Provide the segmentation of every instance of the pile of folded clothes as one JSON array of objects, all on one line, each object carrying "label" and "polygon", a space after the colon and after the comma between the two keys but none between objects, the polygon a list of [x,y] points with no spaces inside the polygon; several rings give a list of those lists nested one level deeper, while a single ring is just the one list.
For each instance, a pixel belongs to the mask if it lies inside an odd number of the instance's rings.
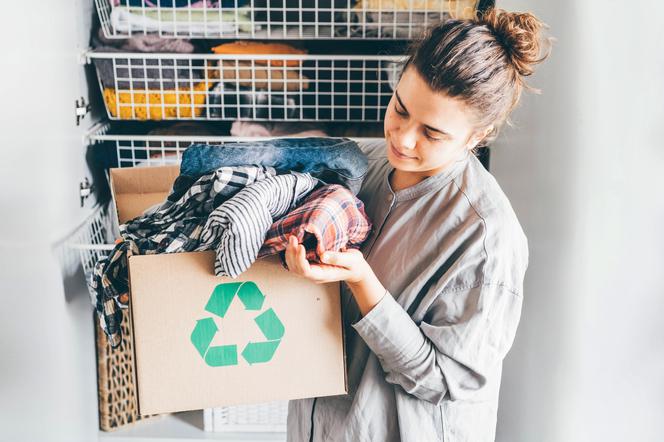
[{"label": "pile of folded clothes", "polygon": [[471,18],[475,15],[478,0],[358,0],[348,18],[354,25],[351,29],[351,35],[375,37],[403,38],[408,39],[415,38],[430,25],[452,18],[466,19]]},{"label": "pile of folded clothes", "polygon": [[249,0],[226,0],[220,1],[198,0],[115,0],[110,16],[110,22],[116,32],[136,34],[156,32],[197,37],[211,35],[234,35],[238,33],[249,33],[260,28],[253,25]]},{"label": "pile of folded clothes", "polygon": [[[154,120],[198,117],[227,119],[246,118],[279,120],[299,117],[299,93],[310,88],[310,81],[302,72],[302,60],[254,59],[246,60],[234,58],[234,56],[264,54],[307,54],[305,51],[286,44],[237,41],[213,47],[212,52],[228,56],[218,60],[209,60],[206,64],[202,58],[180,59],[167,57],[151,58],[130,54],[109,58],[93,58],[101,85],[103,96],[111,117],[122,119]],[[96,52],[120,53],[131,50],[159,53],[193,53],[195,48],[188,39],[165,39],[153,34],[135,36],[129,39],[106,39],[101,31],[92,42]]]},{"label": "pile of folded clothes", "polygon": [[273,254],[283,254],[290,236],[295,235],[306,248],[308,260],[318,261],[322,251],[337,251],[346,248],[358,248],[369,236],[371,224],[365,213],[363,204],[356,196],[368,167],[368,161],[355,142],[344,138],[288,138],[244,143],[227,143],[222,146],[198,144],[190,146],[183,154],[180,172],[166,201],[120,227],[122,239],[107,258],[100,259],[96,264],[90,282],[92,300],[104,331],[113,347],[120,345],[123,311],[129,304],[128,256],[135,254],[151,254],[215,250],[215,275],[236,277],[249,268],[256,259]]},{"label": "pile of folded clothes", "polygon": [[[166,58],[154,59],[128,54],[126,57],[102,58],[93,58],[102,90],[102,94],[111,117],[122,119],[155,120],[171,118],[188,118],[200,116],[204,110],[208,89],[215,83],[204,80],[204,65],[197,66],[190,60],[179,60]],[[153,34],[136,35],[126,39],[107,39],[101,29],[92,40],[92,45],[96,52],[113,53],[137,52],[150,53],[193,53],[196,48],[188,39],[165,39]]]},{"label": "pile of folded clothes", "polygon": [[298,94],[309,89],[311,81],[302,73],[302,60],[295,59],[289,60],[252,58],[248,59],[234,59],[233,56],[264,54],[277,55],[303,55],[307,52],[287,44],[241,41],[237,41],[213,47],[212,52],[230,57],[208,62],[207,78],[221,80],[210,93],[209,104],[210,116],[217,118],[242,118],[275,119],[298,118]]}]

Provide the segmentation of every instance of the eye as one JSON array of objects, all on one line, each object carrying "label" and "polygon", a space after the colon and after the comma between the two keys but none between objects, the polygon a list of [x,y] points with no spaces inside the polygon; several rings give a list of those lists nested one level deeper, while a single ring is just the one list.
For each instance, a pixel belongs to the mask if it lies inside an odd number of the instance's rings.
[{"label": "eye", "polygon": [[433,142],[438,142],[443,141],[443,138],[439,138],[432,136],[431,136],[429,132],[425,132],[425,137],[429,140]]},{"label": "eye", "polygon": [[405,117],[408,115],[406,111],[404,110],[399,108],[397,104],[395,104],[394,108],[396,113],[401,116],[404,117]]}]

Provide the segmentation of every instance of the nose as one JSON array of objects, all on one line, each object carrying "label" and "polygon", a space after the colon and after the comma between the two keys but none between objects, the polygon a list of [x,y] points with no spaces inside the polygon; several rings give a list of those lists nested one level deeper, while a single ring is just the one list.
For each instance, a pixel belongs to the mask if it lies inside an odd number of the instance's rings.
[{"label": "nose", "polygon": [[404,124],[396,131],[394,139],[395,143],[399,149],[404,150],[411,150],[415,149],[417,141],[417,133],[415,125],[411,124]]}]

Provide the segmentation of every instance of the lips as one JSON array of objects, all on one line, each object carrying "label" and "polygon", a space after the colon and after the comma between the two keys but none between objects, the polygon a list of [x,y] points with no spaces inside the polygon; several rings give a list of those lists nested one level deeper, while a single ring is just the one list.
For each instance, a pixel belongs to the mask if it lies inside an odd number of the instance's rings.
[{"label": "lips", "polygon": [[407,160],[411,159],[416,159],[418,158],[406,155],[405,155],[400,152],[390,143],[389,142],[390,148],[391,150],[396,157],[400,159],[404,159]]}]

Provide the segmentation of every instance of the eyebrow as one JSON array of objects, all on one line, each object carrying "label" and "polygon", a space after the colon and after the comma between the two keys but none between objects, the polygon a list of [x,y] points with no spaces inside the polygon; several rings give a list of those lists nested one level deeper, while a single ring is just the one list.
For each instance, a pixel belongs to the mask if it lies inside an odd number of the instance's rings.
[{"label": "eyebrow", "polygon": [[[424,124],[425,127],[430,130],[447,136],[451,136],[449,133],[443,130],[435,128],[431,126]],[[406,107],[403,103],[397,91],[395,89],[395,96],[400,105],[404,110],[407,113],[409,113]]]}]

